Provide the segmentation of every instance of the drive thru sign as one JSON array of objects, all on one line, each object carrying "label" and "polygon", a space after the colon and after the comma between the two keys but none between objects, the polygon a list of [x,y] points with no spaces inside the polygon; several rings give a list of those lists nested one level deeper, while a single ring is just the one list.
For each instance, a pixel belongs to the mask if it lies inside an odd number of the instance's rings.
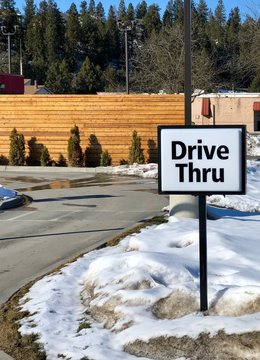
[{"label": "drive thru sign", "polygon": [[207,216],[206,195],[217,194],[245,194],[246,190],[246,127],[242,125],[240,126],[158,126],[158,141],[159,157],[158,176],[159,193],[164,194],[190,194],[199,196],[199,245],[200,267],[200,308],[202,312],[208,310],[207,287]]},{"label": "drive thru sign", "polygon": [[159,193],[178,194],[245,194],[245,126],[239,126],[159,126],[158,131],[159,163]]}]

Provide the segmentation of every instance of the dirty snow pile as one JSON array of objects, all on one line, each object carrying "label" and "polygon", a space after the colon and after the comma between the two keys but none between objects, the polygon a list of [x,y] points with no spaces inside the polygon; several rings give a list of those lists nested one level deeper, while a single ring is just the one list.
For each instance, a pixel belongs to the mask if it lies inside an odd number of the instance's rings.
[{"label": "dirty snow pile", "polygon": [[[260,249],[259,244],[260,222],[259,206],[260,200],[260,172],[258,163],[250,162],[248,173],[248,184],[249,194],[239,198],[229,196],[229,205],[233,210],[223,209],[217,220],[208,220],[208,290],[209,312],[207,317],[200,313],[199,280],[199,245],[198,220],[170,217],[167,223],[145,229],[140,233],[128,236],[117,246],[90,252],[73,263],[66,266],[58,273],[36,282],[21,301],[21,309],[32,314],[22,320],[20,330],[22,334],[39,334],[38,342],[42,344],[49,360],[62,359],[81,360],[85,359],[98,360],[197,359],[201,360],[260,359]],[[248,212],[242,212],[235,209],[243,201]]]},{"label": "dirty snow pile", "polygon": [[251,134],[247,134],[247,154],[251,156],[260,156],[260,135]]}]

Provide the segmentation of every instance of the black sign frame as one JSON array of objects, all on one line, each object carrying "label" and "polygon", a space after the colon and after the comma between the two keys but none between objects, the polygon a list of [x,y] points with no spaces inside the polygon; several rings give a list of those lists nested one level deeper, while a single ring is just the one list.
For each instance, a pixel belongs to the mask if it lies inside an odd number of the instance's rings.
[{"label": "black sign frame", "polygon": [[[190,195],[198,195],[198,196],[219,194],[224,195],[241,195],[246,194],[246,125],[201,125],[197,126],[177,125],[176,126],[170,125],[162,125],[158,127],[158,193],[160,194],[179,195],[183,194]],[[161,141],[161,134],[162,130],[169,129],[192,129],[199,132],[200,129],[211,129],[212,131],[215,129],[241,129],[241,148],[240,165],[241,173],[241,185],[239,190],[229,191],[218,191],[220,190],[212,191],[184,191],[179,190],[175,191],[168,191],[162,190],[162,174]]]}]

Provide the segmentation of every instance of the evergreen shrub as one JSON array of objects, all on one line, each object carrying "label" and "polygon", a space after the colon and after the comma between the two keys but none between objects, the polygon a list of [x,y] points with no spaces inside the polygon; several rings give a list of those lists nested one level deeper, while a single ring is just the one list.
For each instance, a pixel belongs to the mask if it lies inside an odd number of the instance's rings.
[{"label": "evergreen shrub", "polygon": [[73,125],[75,126],[70,130],[70,137],[68,141],[68,165],[72,167],[81,167],[83,163],[83,155],[82,150],[80,144],[80,136],[79,129],[77,125]]},{"label": "evergreen shrub", "polygon": [[132,136],[132,142],[131,146],[129,150],[129,164],[135,164],[133,163],[143,164],[144,162],[144,157],[143,150],[141,147],[141,139],[138,135],[136,130],[134,130]]},{"label": "evergreen shrub", "polygon": [[103,167],[111,166],[112,162],[112,158],[108,151],[109,150],[104,150],[106,151],[103,151],[101,155],[100,166],[105,166]]},{"label": "evergreen shrub", "polygon": [[25,142],[23,134],[19,134],[16,129],[17,128],[13,128],[10,135],[10,140],[9,159],[9,165],[16,166],[23,166],[25,163]]},{"label": "evergreen shrub", "polygon": [[47,147],[45,146],[43,146],[43,148],[40,158],[40,162],[41,166],[50,166],[52,162],[51,163],[51,158]]}]

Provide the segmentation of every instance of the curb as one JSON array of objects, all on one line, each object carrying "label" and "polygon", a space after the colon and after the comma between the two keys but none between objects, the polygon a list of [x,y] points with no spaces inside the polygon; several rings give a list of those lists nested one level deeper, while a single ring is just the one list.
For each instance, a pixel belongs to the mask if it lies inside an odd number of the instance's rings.
[{"label": "curb", "polygon": [[57,173],[55,172],[64,173],[68,172],[85,173],[95,174],[98,173],[111,173],[113,168],[112,166],[104,167],[97,167],[93,168],[89,167],[63,167],[31,166],[18,166],[0,165],[0,172],[8,172],[6,171],[15,172],[42,172]]}]

